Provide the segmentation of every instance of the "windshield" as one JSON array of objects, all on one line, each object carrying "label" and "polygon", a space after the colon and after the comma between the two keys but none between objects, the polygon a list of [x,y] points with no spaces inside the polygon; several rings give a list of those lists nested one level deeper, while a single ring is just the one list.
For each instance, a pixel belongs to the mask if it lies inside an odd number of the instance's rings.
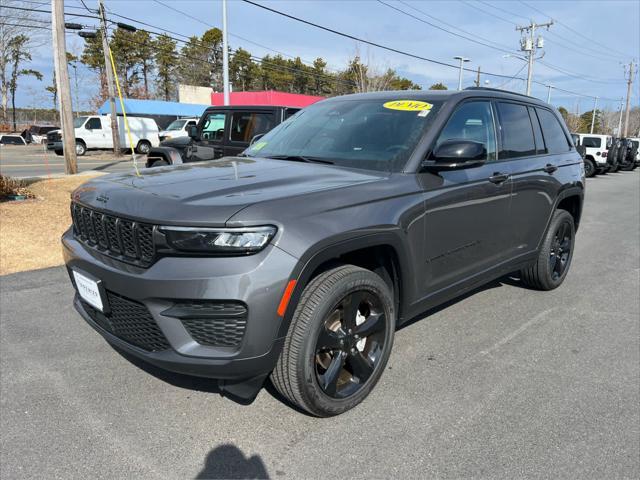
[{"label": "windshield", "polygon": [[85,116],[81,116],[74,119],[74,128],[79,128],[84,124],[88,117]]},{"label": "windshield", "polygon": [[175,120],[165,129],[168,131],[172,131],[181,130],[186,122],[186,120]]},{"label": "windshield", "polygon": [[372,100],[350,100],[321,102],[306,108],[281,124],[251,146],[245,153],[250,157],[303,157],[312,161],[321,161],[347,167],[400,172],[434,117],[442,102],[429,103],[422,101],[400,100],[387,101],[376,99]]}]

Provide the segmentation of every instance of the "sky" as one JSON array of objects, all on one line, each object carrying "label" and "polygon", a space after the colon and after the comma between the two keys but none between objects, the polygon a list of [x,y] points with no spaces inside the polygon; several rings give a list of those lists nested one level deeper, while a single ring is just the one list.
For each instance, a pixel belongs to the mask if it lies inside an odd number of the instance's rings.
[{"label": "sky", "polygon": [[[471,59],[465,67],[507,76],[503,78],[482,74],[481,82],[484,86],[505,88],[524,93],[525,82],[511,77],[526,77],[526,63],[518,58],[521,33],[515,30],[517,25],[555,21],[548,32],[544,29],[538,31],[544,39],[544,57],[534,65],[533,78],[532,95],[546,100],[548,90],[545,85],[552,85],[551,103],[575,111],[592,110],[595,96],[599,96],[598,107],[616,111],[627,90],[624,67],[631,59],[640,60],[640,0],[567,1],[509,0],[476,0],[422,1],[366,0],[343,1],[331,0],[254,0],[258,3],[356,37],[419,56],[456,65],[455,55]],[[424,88],[441,81],[451,89],[457,88],[458,70],[363,44],[289,19],[239,0],[228,0],[229,45],[233,48],[241,47],[258,56],[280,52],[310,62],[322,56],[333,70],[342,69],[357,50],[380,69],[392,68]],[[167,30],[188,35],[199,35],[212,26],[222,27],[222,1],[215,0],[103,0],[108,11],[136,19],[155,26],[157,31]],[[33,36],[42,38],[42,46],[35,51],[30,67],[45,74],[42,83],[30,78],[23,80],[18,89],[17,106],[52,106],[51,96],[44,91],[44,86],[51,84],[53,63],[48,30],[33,30]],[[86,108],[96,80],[92,73],[81,67],[77,69],[80,102]],[[81,52],[83,41],[75,33],[67,33],[67,51]],[[67,13],[87,13],[79,0],[64,0]],[[639,105],[639,81],[636,73],[631,105]],[[471,72],[463,72],[463,87],[472,85],[476,75]],[[34,8],[49,9],[50,4],[42,0],[28,1]],[[98,0],[85,0],[87,7],[94,9]],[[92,19],[83,19],[82,23],[93,24]],[[0,17],[11,15],[6,8]],[[75,79],[71,68],[72,87]],[[187,14],[170,9],[162,3]]]}]

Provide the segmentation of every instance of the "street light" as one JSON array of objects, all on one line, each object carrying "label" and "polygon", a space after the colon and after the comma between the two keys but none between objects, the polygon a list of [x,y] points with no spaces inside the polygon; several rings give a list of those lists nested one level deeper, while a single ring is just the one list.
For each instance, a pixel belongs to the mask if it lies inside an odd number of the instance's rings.
[{"label": "street light", "polygon": [[470,59],[460,56],[456,56],[453,58],[460,61],[459,73],[458,90],[462,90],[462,82],[463,68],[463,64],[470,61]]}]

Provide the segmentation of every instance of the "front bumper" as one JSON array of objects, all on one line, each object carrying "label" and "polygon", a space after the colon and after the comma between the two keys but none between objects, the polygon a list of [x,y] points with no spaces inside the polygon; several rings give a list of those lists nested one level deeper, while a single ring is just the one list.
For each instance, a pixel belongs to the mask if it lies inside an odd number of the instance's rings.
[{"label": "front bumper", "polygon": [[62,150],[63,148],[63,142],[61,141],[56,141],[52,142],[48,142],[47,145],[47,150]]},{"label": "front bumper", "polygon": [[[106,291],[144,306],[168,343],[168,348],[160,351],[151,351],[132,344],[121,336],[107,330],[90,315],[90,308],[75,295],[74,305],[83,318],[112,345],[144,361],[173,372],[225,380],[242,380],[266,375],[275,367],[284,339],[277,336],[282,319],[276,312],[290,275],[298,260],[273,245],[255,255],[238,257],[163,257],[146,269],[126,264],[97,252],[77,241],[69,230],[63,236],[62,240],[65,262],[71,276],[71,270],[76,270],[90,275],[101,281]],[[166,315],[167,310],[183,301],[237,301],[247,305],[246,324],[241,340],[235,346],[203,345],[194,340],[181,319]]]}]

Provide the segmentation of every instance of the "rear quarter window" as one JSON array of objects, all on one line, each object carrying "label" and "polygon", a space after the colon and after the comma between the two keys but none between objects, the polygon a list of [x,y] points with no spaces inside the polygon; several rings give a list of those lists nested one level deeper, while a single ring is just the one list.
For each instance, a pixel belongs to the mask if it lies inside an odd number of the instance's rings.
[{"label": "rear quarter window", "polygon": [[551,111],[541,108],[536,108],[545,142],[548,153],[552,154],[565,153],[571,150],[571,146],[557,117]]},{"label": "rear quarter window", "polygon": [[587,148],[600,148],[602,144],[602,139],[597,137],[584,137],[582,141],[582,145]]}]

